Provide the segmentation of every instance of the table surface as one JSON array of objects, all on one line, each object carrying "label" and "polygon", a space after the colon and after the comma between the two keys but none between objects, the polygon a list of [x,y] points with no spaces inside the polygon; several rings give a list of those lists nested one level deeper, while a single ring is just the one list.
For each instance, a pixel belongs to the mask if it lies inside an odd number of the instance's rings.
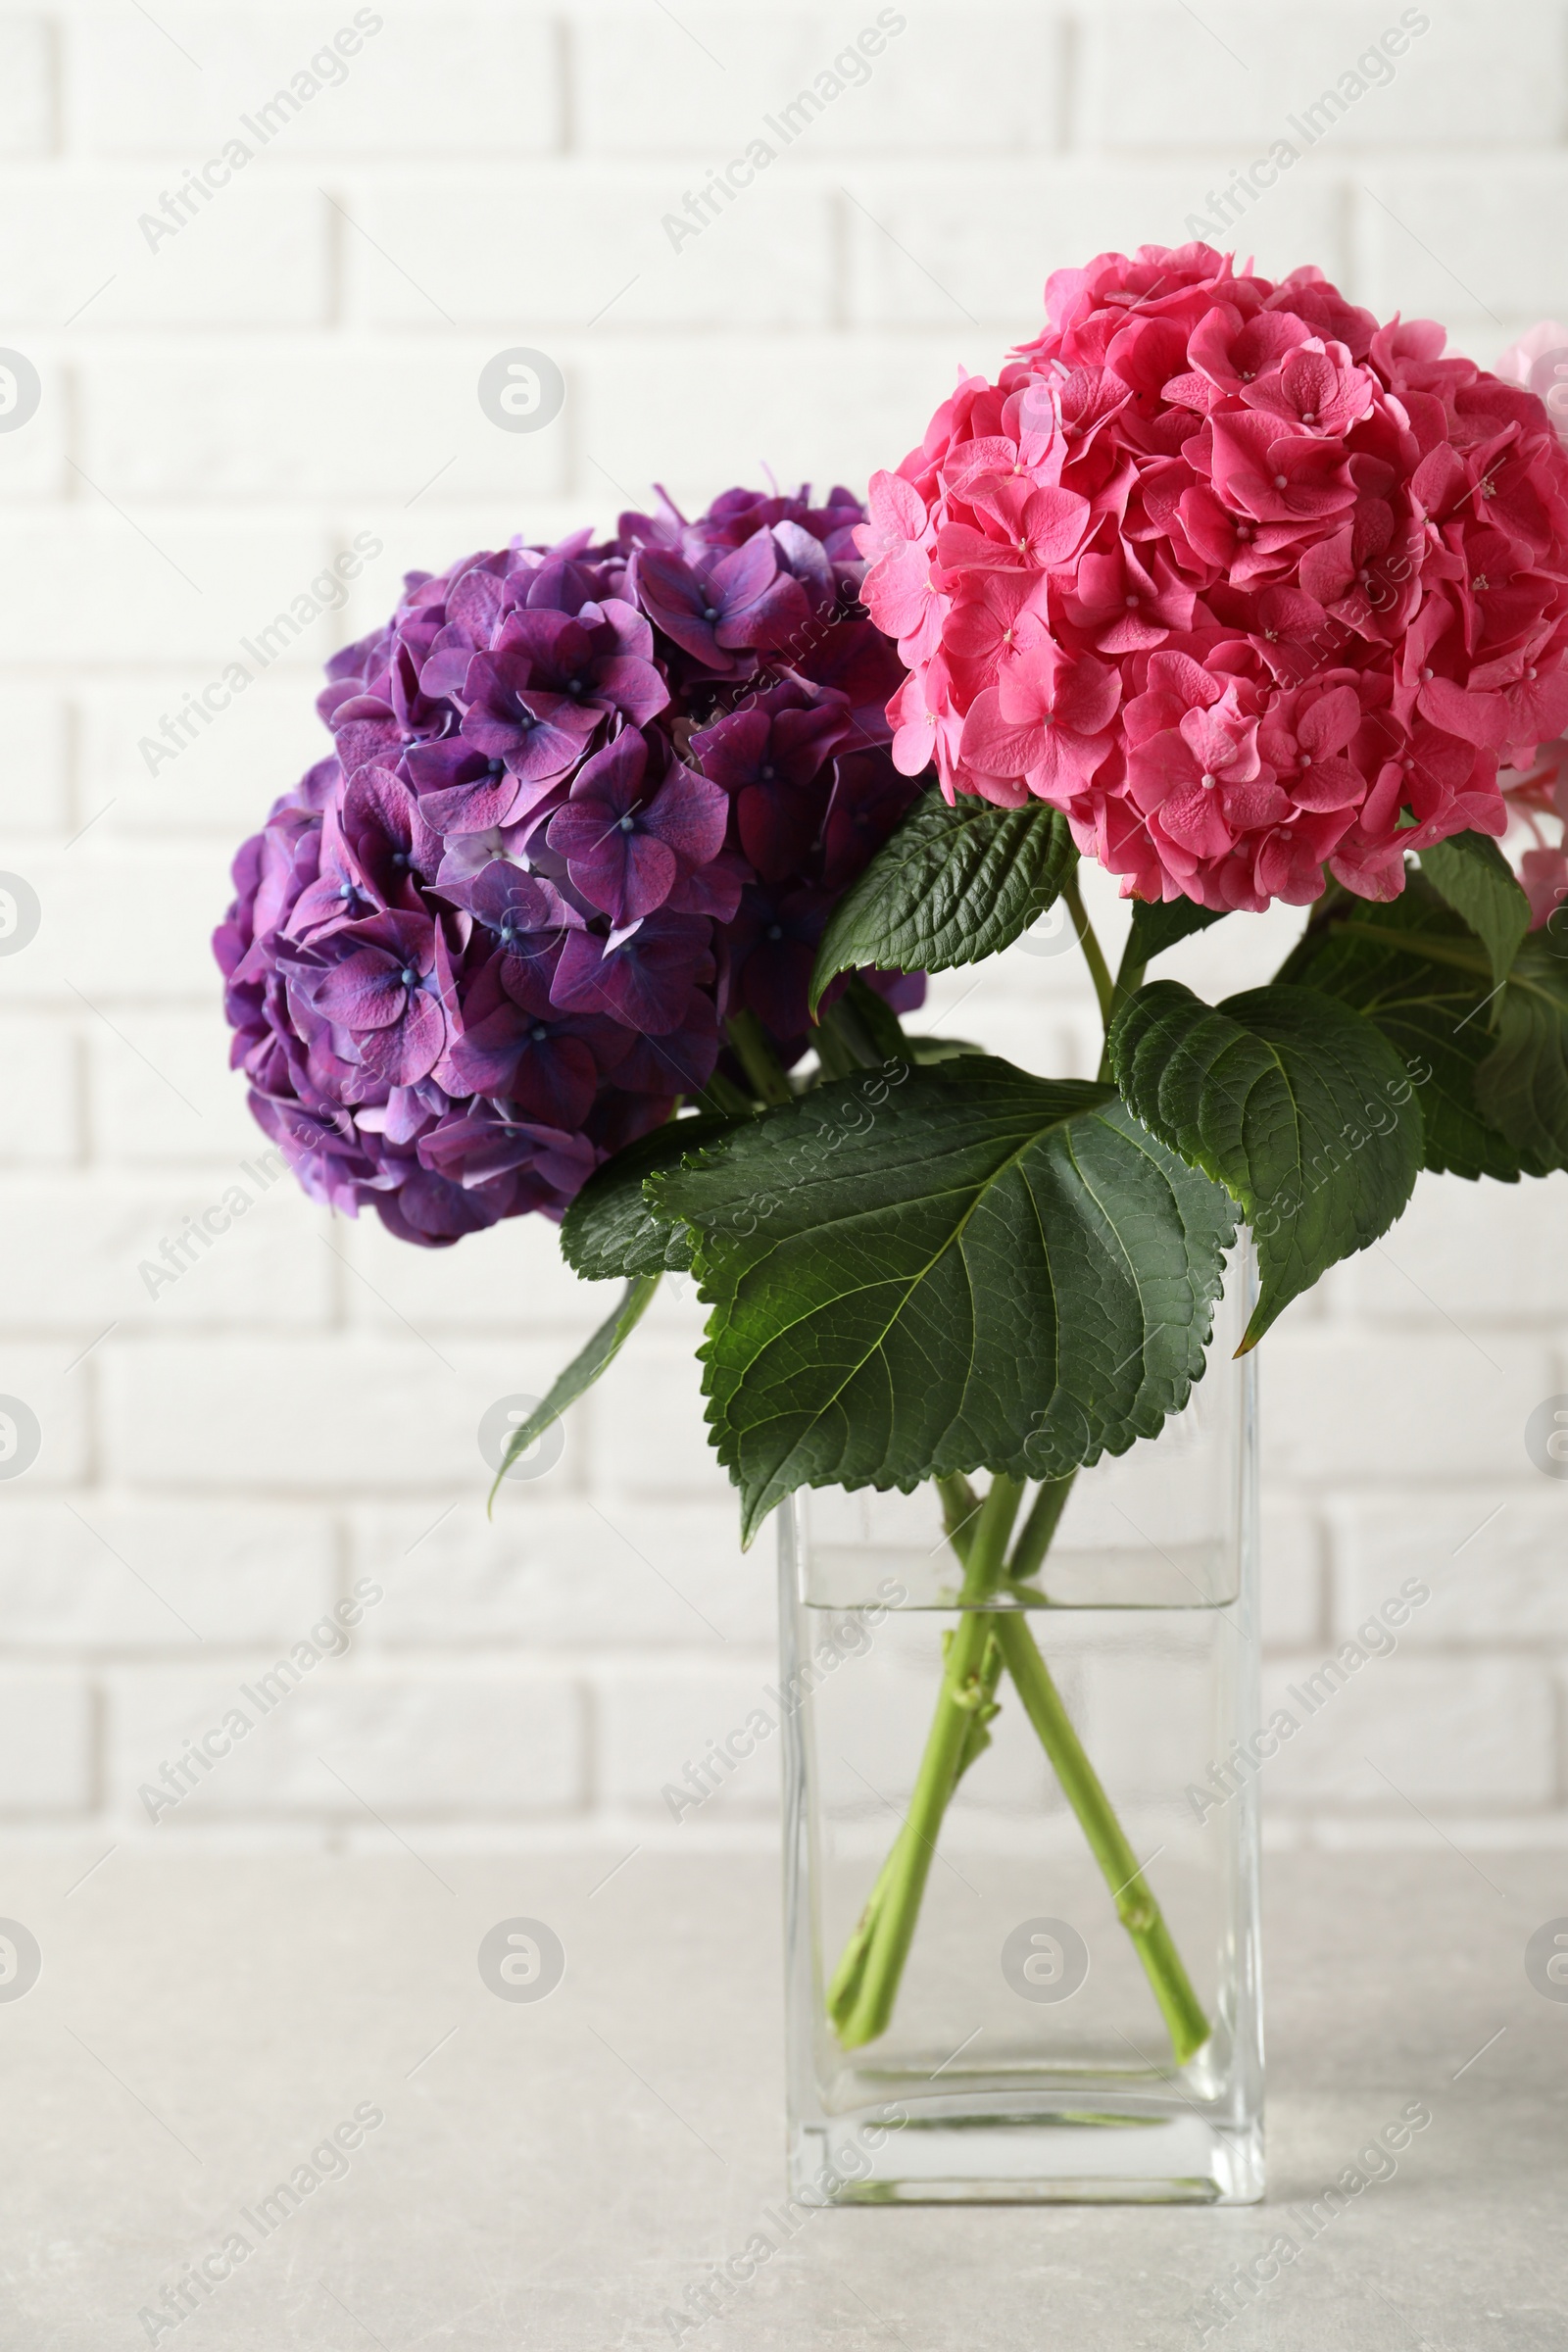
[{"label": "table surface", "polygon": [[[91,1856],[13,1854],[0,1882],[0,1907],[38,1938],[43,1972],[24,1997],[0,2001],[7,2158],[0,2250],[0,2344],[6,2352],[98,2352],[154,2341],[185,2351],[581,2351],[685,2343],[724,2352],[1005,2352],[1008,2347],[1182,2352],[1204,2341],[1192,2314],[1208,2290],[1264,2250],[1410,2099],[1426,2102],[1434,2122],[1208,2344],[1273,2352],[1560,2352],[1568,2328],[1568,2006],[1541,1995],[1524,1972],[1529,1935],[1568,1908],[1568,1857],[1460,1850],[1435,1840],[1433,1854],[1281,1854],[1266,1874],[1270,2194],[1261,2208],[857,2209],[817,2213],[701,2327],[687,2292],[751,2237],[783,2188],[778,1873],[760,1858],[494,1857],[390,1850],[387,1857],[143,1858],[117,1850],[68,1894]],[[475,1966],[484,1932],[519,1915],[553,1926],[567,1955],[564,1981],[542,2001],[497,1999]],[[302,2164],[322,2178],[263,2234],[256,2205]],[[206,2256],[219,2277],[175,2325],[161,2297]],[[213,2254],[237,2230],[252,2243],[242,2265]]]}]

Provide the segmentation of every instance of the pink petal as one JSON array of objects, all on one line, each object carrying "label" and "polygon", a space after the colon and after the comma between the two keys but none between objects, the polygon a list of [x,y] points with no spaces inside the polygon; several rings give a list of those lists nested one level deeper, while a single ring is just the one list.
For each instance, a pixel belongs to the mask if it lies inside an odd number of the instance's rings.
[{"label": "pink petal", "polygon": [[1423,716],[1447,733],[1482,748],[1497,749],[1508,739],[1508,713],[1501,696],[1469,694],[1451,680],[1436,677],[1422,681],[1416,703]]}]

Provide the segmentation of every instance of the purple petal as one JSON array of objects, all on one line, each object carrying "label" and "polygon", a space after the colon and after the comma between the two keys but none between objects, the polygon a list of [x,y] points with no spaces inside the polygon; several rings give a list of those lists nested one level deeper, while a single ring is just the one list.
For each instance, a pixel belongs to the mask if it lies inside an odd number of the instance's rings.
[{"label": "purple petal", "polygon": [[571,805],[598,806],[608,817],[618,817],[633,808],[643,789],[648,760],[648,742],[637,730],[627,728],[586,761],[571,786]]},{"label": "purple petal", "polygon": [[469,1232],[484,1229],[507,1214],[514,1192],[504,1180],[483,1195],[466,1189],[422,1168],[414,1168],[395,1193],[376,1197],[374,1204],[383,1222],[397,1238],[433,1247],[450,1244]]},{"label": "purple petal", "polygon": [[805,789],[775,785],[749,786],[739,796],[737,806],[738,831],[745,856],[765,879],[781,879],[799,870],[819,832],[826,803],[826,789]]},{"label": "purple petal", "polygon": [[553,820],[550,830],[551,847],[563,849],[557,833],[569,822],[584,838],[580,856],[566,850],[571,884],[618,927],[641,919],[663,904],[678,874],[675,856],[664,844],[643,831],[622,832],[618,821],[606,821],[598,809],[567,808]]},{"label": "purple petal", "polygon": [[605,1013],[645,1034],[657,1035],[676,1028],[684,1016],[698,967],[707,950],[708,924],[690,917],[672,917],[661,910],[612,953],[602,956],[602,943],[584,932],[568,938],[552,986],[553,1002],[564,1008]]},{"label": "purple petal", "polygon": [[452,1042],[436,1066],[437,1081],[454,1096],[495,1095],[509,1092],[529,1023],[529,1016],[508,1002],[482,1019],[469,1021]]},{"label": "purple petal", "polygon": [[508,767],[522,781],[529,784],[550,783],[564,775],[581,756],[602,718],[602,711],[592,708],[585,710],[562,697],[528,696],[534,722],[507,755]]},{"label": "purple petal", "polygon": [[551,849],[570,860],[591,860],[611,841],[624,841],[618,815],[599,801],[568,801],[550,820],[546,838]]},{"label": "purple petal", "polygon": [[465,571],[453,582],[445,598],[446,624],[465,630],[473,646],[489,644],[502,617],[514,599],[509,583],[477,565]]},{"label": "purple petal", "polygon": [[793,641],[803,641],[811,619],[809,604],[800,584],[787,574],[780,574],[758,600],[731,610],[716,631],[720,645],[729,648],[787,649]]},{"label": "purple petal", "polygon": [[558,1128],[579,1128],[591,1105],[599,1081],[599,1069],[592,1052],[581,1039],[567,1034],[547,1035],[526,1041],[512,1083],[502,1090],[527,1113]]},{"label": "purple petal", "polygon": [[716,856],[723,845],[729,814],[729,798],[721,786],[696,774],[693,770],[676,766],[640,816],[640,826],[665,845],[688,866],[701,866]]},{"label": "purple petal", "polygon": [[755,780],[769,741],[771,721],[767,712],[760,709],[734,712],[692,734],[689,751],[705,775],[731,791]]},{"label": "purple petal", "polygon": [[463,631],[441,631],[420,670],[419,681],[422,692],[429,697],[465,702],[468,701],[467,680],[475,656],[474,648]]},{"label": "purple petal", "polygon": [[612,630],[616,654],[651,662],[654,657],[654,636],[649,621],[634,606],[623,599],[612,596],[601,599],[599,607],[605,624]]},{"label": "purple petal", "polygon": [[679,1027],[669,1032],[637,1038],[614,1073],[616,1086],[657,1095],[699,1090],[707,1085],[718,1058],[717,1013],[710,998],[694,990]]},{"label": "purple petal", "polygon": [[773,526],[772,535],[779,553],[792,575],[804,585],[812,604],[819,607],[832,604],[836,590],[832,567],[821,542],[793,519],[784,519]]},{"label": "purple petal", "polygon": [[795,667],[813,682],[845,694],[858,726],[874,744],[888,739],[891,731],[885,716],[885,706],[902,683],[905,673],[894,644],[868,620],[853,619],[842,621],[795,659]]},{"label": "purple petal", "polygon": [[397,1086],[409,1086],[431,1073],[446,1044],[446,1023],[438,1004],[424,992],[411,991],[408,996],[403,1017],[394,1027],[373,1029],[358,1043],[363,1062],[376,1075]]},{"label": "purple petal", "polygon": [[733,921],[740,906],[743,889],[752,876],[749,867],[738,856],[726,852],[714,859],[680,876],[663,905],[668,912],[708,916],[724,925]]},{"label": "purple petal", "polygon": [[540,668],[554,672],[575,656],[584,661],[589,652],[587,637],[576,622],[562,612],[547,610],[516,610],[508,616],[497,642],[497,652],[517,655],[528,664],[530,672]]},{"label": "purple petal", "polygon": [[594,694],[619,710],[635,727],[644,725],[669,706],[671,696],[661,672],[649,662],[632,657],[612,656],[595,662],[592,674]]},{"label": "purple petal", "polygon": [[419,806],[423,818],[431,827],[448,836],[486,832],[505,823],[512,814],[519,796],[519,780],[508,771],[494,778],[487,773],[472,783],[421,795]]},{"label": "purple petal", "polygon": [[722,675],[735,667],[734,662],[722,649],[706,612],[710,610],[716,614],[722,610],[720,599],[710,598],[687,565],[678,558],[662,550],[644,547],[638,550],[628,575],[643,608],[662,631],[684,650],[698,657],[710,669]]},{"label": "purple petal", "polygon": [[324,975],[312,993],[312,1003],[326,1018],[355,1033],[385,1029],[399,1022],[409,992],[399,977],[399,961],[378,949],[366,948],[349,956]]},{"label": "purple petal", "polygon": [[345,776],[351,779],[360,767],[371,762],[382,763],[388,759],[395,760],[403,747],[403,737],[388,710],[384,716],[355,717],[339,723],[335,730],[336,751]]}]

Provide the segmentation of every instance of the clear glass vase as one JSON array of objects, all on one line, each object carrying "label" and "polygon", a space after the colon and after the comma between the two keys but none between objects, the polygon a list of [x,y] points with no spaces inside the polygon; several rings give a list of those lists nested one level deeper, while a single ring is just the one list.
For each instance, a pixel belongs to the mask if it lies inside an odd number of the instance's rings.
[{"label": "clear glass vase", "polygon": [[[965,1575],[937,1493],[803,1492],[779,1514],[791,2191],[808,2202],[1105,2200],[1255,2201],[1263,2188],[1257,1855],[1256,1414],[1254,1358],[1232,1360],[1254,1296],[1251,1252],[1234,1252],[1202,1381],[1158,1436],[1077,1475],[1040,1566],[979,1604],[964,1603]],[[933,1811],[929,1776],[957,1693],[976,1721],[955,1729],[944,1770],[962,1757],[946,1804]],[[885,2017],[863,2006],[870,1923],[877,1924]],[[885,1951],[890,1886],[903,1871],[898,1955]]]}]

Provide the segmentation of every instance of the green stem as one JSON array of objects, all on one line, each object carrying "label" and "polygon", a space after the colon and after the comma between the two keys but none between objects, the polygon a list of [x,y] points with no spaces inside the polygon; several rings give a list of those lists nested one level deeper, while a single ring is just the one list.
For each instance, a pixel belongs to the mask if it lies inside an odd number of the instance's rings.
[{"label": "green stem", "polygon": [[1061,891],[1073,917],[1076,931],[1095,988],[1102,1022],[1108,1026],[1113,1006],[1115,985],[1106,960],[1084,906],[1078,873],[1074,868]]},{"label": "green stem", "polygon": [[864,1066],[861,1056],[847,1044],[833,1020],[830,1012],[819,1021],[812,1040],[823,1073],[829,1080],[851,1076]]},{"label": "green stem", "polygon": [[859,1029],[867,1063],[877,1066],[907,1055],[908,1044],[898,1016],[889,1004],[859,972],[850,975],[842,1004]]},{"label": "green stem", "polygon": [[993,1617],[995,1633],[1013,1683],[1110,1889],[1119,1919],[1136,1948],[1168,2028],[1178,2065],[1186,2063],[1209,2038],[1211,2030],[1155,1899],[1100,1781],[1081,1743],[1022,1613],[998,1610]]},{"label": "green stem", "polygon": [[[945,1531],[962,1566],[967,1570],[972,1540],[977,1530],[983,1507],[964,1474],[955,1474],[935,1480],[942,1504]],[[993,1636],[987,1642],[976,1685],[981,1698],[971,1713],[970,1734],[963,1748],[955,1778],[955,1786],[990,1741],[989,1725],[999,1711],[995,1695],[1004,1665],[1002,1650]],[[1009,1563],[1003,1581],[1013,1574]]]},{"label": "green stem", "polygon": [[1117,969],[1113,989],[1112,1016],[1143,987],[1147,969],[1147,959],[1135,956],[1132,934],[1130,934]]},{"label": "green stem", "polygon": [[843,993],[817,1012],[814,1043],[825,1072],[830,1076],[848,1075],[860,1068],[882,1068],[892,1061],[908,1058],[909,1047],[897,1014],[859,974],[852,974]]},{"label": "green stem", "polygon": [[[883,1911],[900,1854],[896,1845],[884,1861],[856,1928],[845,1948],[827,1992],[827,2008],[834,2023],[853,2014],[873,1943],[880,1930]],[[970,1544],[982,1507],[966,1476],[956,1474],[934,1481],[941,1500],[945,1531],[961,1563],[967,1569]],[[992,1669],[984,1699],[992,1702],[1002,1663],[1001,1649],[992,1640],[985,1654],[982,1671]],[[971,1757],[966,1755],[955,1769],[954,1787]]]},{"label": "green stem", "polygon": [[753,1101],[719,1071],[715,1070],[706,1087],[692,1098],[704,1110],[731,1115],[750,1115],[754,1108]]},{"label": "green stem", "polygon": [[962,1588],[962,1612],[947,1647],[941,1692],[905,1823],[828,1991],[827,2007],[842,2045],[849,2050],[878,2037],[890,2021],[934,1854],[936,1838],[964,1758],[976,1710],[987,1702],[981,1680],[995,1620],[983,1606],[1002,1579],[1007,1540],[1024,1492],[1020,1483],[997,1475],[973,1527]]},{"label": "green stem", "polygon": [[[1153,1894],[1067,1714],[1024,1613],[1003,1610],[993,1614],[995,1641],[1040,1740],[1106,1879],[1119,1917],[1139,1954],[1166,2024],[1179,2065],[1206,2042],[1211,2031]],[[1052,1543],[1075,1478],[1075,1472],[1041,1486],[1007,1561],[1006,1581],[1013,1585],[1035,1572]],[[938,1481],[949,1538],[962,1561],[968,1543],[957,1515],[972,1492],[965,1481]]]},{"label": "green stem", "polygon": [[1387,948],[1392,936],[1401,953],[1418,953],[1431,959],[1476,976],[1490,976],[1492,967],[1488,956],[1479,947],[1472,950],[1450,940],[1413,930],[1392,933],[1388,928],[1354,920],[1346,920],[1336,926],[1338,936],[1368,941]]},{"label": "green stem", "polygon": [[846,2049],[874,2038],[887,2028],[909,1947],[941,1820],[958,1780],[986,1743],[1001,1668],[1004,1665],[1103,1875],[1120,1921],[1134,1944],[1167,2027],[1177,2063],[1184,2064],[1207,2041],[1212,2032],[1158,1905],[1065,1709],[1023,1611],[977,1607],[999,1590],[1035,1572],[1053,1541],[1076,1474],[1043,1483],[1001,1575],[997,1570],[1022,1493],[1011,1481],[997,1479],[983,1505],[961,1474],[936,1480],[948,1539],[965,1571],[961,1599],[969,1606],[956,1631],[948,1637],[942,1692],[904,1832],[884,1864],[828,1991],[828,2010]]},{"label": "green stem", "polygon": [[[1095,1770],[1083,1748],[1023,1613],[1004,1610],[993,1613],[995,1641],[1032,1723],[1107,1882],[1119,1918],[1135,1945],[1168,2028],[1178,2063],[1185,2063],[1209,2037],[1211,2030],[1158,1906]],[[1015,1584],[1035,1571],[1050,1546],[1075,1478],[1076,1472],[1042,1484],[1007,1563],[1006,1582]],[[965,1481],[938,1481],[950,1542],[962,1561],[967,1544],[957,1514],[972,1492]]]},{"label": "green stem", "polygon": [[1051,1545],[1076,1476],[1075,1470],[1060,1478],[1043,1482],[1021,1531],[1016,1539],[1006,1571],[1008,1583],[1020,1583],[1036,1573]]},{"label": "green stem", "polygon": [[934,1482],[941,1502],[945,1532],[963,1566],[967,1566],[969,1545],[982,1505],[967,1477],[960,1473],[937,1478]]},{"label": "green stem", "polygon": [[728,1040],[760,1101],[769,1105],[788,1103],[794,1100],[793,1092],[762,1026],[754,1013],[744,1009],[730,1016],[726,1025]]}]

